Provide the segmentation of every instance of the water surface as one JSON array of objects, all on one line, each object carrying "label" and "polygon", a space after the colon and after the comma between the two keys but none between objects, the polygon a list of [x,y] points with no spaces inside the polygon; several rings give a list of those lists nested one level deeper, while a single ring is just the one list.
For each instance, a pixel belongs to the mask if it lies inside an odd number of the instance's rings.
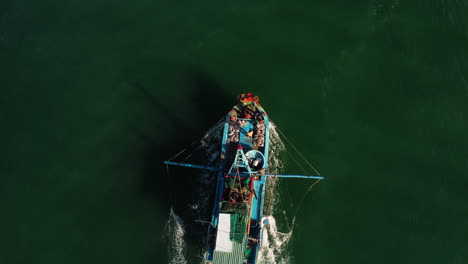
[{"label": "water surface", "polygon": [[[175,213],[185,224],[185,256],[172,262],[197,263],[199,227],[189,219],[196,196],[190,171],[166,172],[160,163],[198,138],[231,107],[237,94],[248,91],[256,93],[275,123],[327,179],[316,186],[298,206],[311,181],[281,181],[278,189],[281,199],[276,209],[279,232],[288,232],[291,219],[295,218],[295,226],[285,254],[293,258],[292,263],[468,263],[468,195],[466,191],[468,170],[467,106],[468,90],[468,5],[466,1],[309,1],[155,1],[120,2],[112,1],[53,1],[7,0],[0,3],[0,111],[3,155],[0,163],[1,239],[0,262],[5,263],[165,263],[172,261],[168,251],[175,240],[168,238],[168,222]],[[286,157],[288,173],[301,173],[299,166]]]}]

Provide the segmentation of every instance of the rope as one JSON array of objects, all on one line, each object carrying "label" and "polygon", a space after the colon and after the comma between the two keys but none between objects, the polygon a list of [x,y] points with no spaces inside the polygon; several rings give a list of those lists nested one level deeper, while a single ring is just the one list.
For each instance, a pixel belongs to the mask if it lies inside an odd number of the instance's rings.
[{"label": "rope", "polygon": [[[170,161],[176,158],[186,151],[196,143],[202,140],[198,139],[195,139],[190,145],[179,152],[176,155],[169,159],[169,161]],[[202,139],[204,139],[210,130],[214,127],[220,124],[224,119],[224,117],[223,117],[214,125],[209,128],[203,135]],[[200,145],[200,146],[190,153],[189,156],[184,159],[184,161],[186,160],[195,152],[201,147],[204,145]],[[214,131],[214,133],[207,139],[211,139],[221,128],[221,127]]]},{"label": "rope", "polygon": [[[301,154],[297,148],[285,135],[276,125],[275,128],[284,139],[286,139],[287,143],[292,146],[294,150],[300,157],[316,174],[320,176],[320,174],[316,168]],[[294,214],[292,222],[291,230],[294,228],[296,217],[303,203],[307,197],[307,196],[313,189],[317,183],[321,181],[321,179],[317,179],[313,184],[311,184],[303,195],[299,203],[297,204],[295,213]],[[305,169],[291,153],[288,149],[289,148],[285,148],[285,149],[288,154],[301,169],[307,174],[307,172]]]},{"label": "rope", "polygon": [[320,173],[316,170],[314,166],[308,162],[306,158],[302,155],[294,145],[284,134],[279,128],[280,127],[275,126],[275,127],[278,131],[287,141],[293,148],[300,157],[308,164],[310,168],[314,170],[316,174],[320,176]]},{"label": "rope", "polygon": [[323,179],[317,179],[316,182],[311,185],[304,194],[297,207],[296,216],[297,214],[297,213],[300,207],[305,199],[307,195],[313,188],[316,184],[322,180]]},{"label": "rope", "polygon": [[[301,208],[302,204],[306,198],[306,197],[308,194],[313,188],[317,183],[321,181],[321,179],[317,179],[319,180],[315,180],[317,181],[311,185],[304,194],[302,198],[297,206],[296,213],[295,211],[294,218],[292,219],[296,220],[295,219],[298,213],[300,208]],[[293,220],[293,225],[294,227],[294,222]]]},{"label": "rope", "polygon": [[308,174],[306,169],[297,161],[287,148],[285,148],[286,151],[289,155],[302,170],[305,173],[303,174]]},{"label": "rope", "polygon": [[[183,160],[185,161],[189,158],[197,151],[205,145],[201,144],[193,151]],[[208,141],[213,137],[215,136],[217,132],[223,128],[224,127],[220,127],[215,131],[207,138],[206,139]],[[207,133],[208,133],[209,129],[204,135],[200,141],[203,142],[205,138]],[[215,126],[216,126],[220,123],[218,122]]]}]

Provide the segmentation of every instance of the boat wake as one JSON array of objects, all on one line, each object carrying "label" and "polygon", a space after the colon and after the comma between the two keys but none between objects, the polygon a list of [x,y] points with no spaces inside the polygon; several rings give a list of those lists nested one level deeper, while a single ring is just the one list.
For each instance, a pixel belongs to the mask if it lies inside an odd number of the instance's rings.
[{"label": "boat wake", "polygon": [[[294,221],[294,217],[291,222],[285,214],[281,218],[280,226],[287,226],[290,231],[284,232],[279,232],[277,224],[277,220],[278,211],[276,206],[280,200],[279,189],[279,181],[277,177],[271,177],[267,180],[265,192],[265,202],[263,210],[264,214],[263,220],[267,220],[268,224],[264,226],[262,245],[258,254],[258,264],[289,264],[293,263],[292,256],[288,249],[288,245],[293,233]],[[184,239],[185,232],[183,220],[175,214],[171,207],[165,231],[166,237],[168,241],[168,264],[187,264],[188,252],[186,242]],[[207,219],[210,213],[210,208],[205,204],[210,204],[211,194],[205,191],[211,189],[215,183],[214,179],[216,174],[212,172],[205,171],[200,174],[197,190],[199,196],[193,203],[186,205],[192,210],[192,216],[196,219]],[[279,135],[274,124],[270,122],[269,167],[270,174],[279,174],[284,167],[284,163],[280,157],[285,149],[285,145]],[[219,159],[219,153],[221,134],[217,131],[212,134],[208,132],[204,135],[201,143],[205,158],[208,162],[208,166],[216,166]]]},{"label": "boat wake", "polygon": [[169,217],[166,223],[165,232],[168,243],[168,264],[187,264],[187,262],[184,254],[186,249],[186,246],[184,238],[185,231],[183,222],[181,218],[175,214],[171,207]]},{"label": "boat wake", "polygon": [[[284,167],[284,163],[281,158],[281,154],[286,150],[285,145],[282,141],[273,122],[270,122],[270,126],[269,131],[270,137],[268,165],[269,170],[270,174],[279,174]],[[279,181],[278,177],[271,177],[267,179],[265,191],[266,195],[265,196],[263,211],[265,215],[273,215],[277,203],[279,202],[280,198],[279,192],[277,191],[279,186]]]},{"label": "boat wake", "polygon": [[[288,232],[282,232],[278,231],[277,220],[273,215],[277,215],[278,210],[274,210],[280,199],[279,188],[279,182],[278,177],[271,177],[267,179],[265,193],[264,216],[261,222],[268,222],[268,224],[264,225],[262,237],[263,236],[262,245],[259,252],[258,259],[258,264],[289,264],[293,263],[291,254],[288,250],[288,245],[293,233],[294,221],[293,217],[291,225]],[[284,167],[283,161],[280,157],[285,150],[285,145],[281,139],[273,122],[270,122],[270,127],[269,162],[268,166],[271,174],[279,174]],[[283,214],[284,220],[288,227],[290,222],[285,214]]]},{"label": "boat wake", "polygon": [[261,248],[259,253],[258,260],[258,264],[288,264],[292,263],[292,259],[291,255],[287,249],[288,242],[289,242],[292,236],[293,231],[292,229],[287,233],[279,232],[277,227],[276,220],[273,216],[266,216],[263,218],[263,222],[267,221],[269,223],[263,227],[263,239]]},{"label": "boat wake", "polygon": [[[176,214],[171,207],[168,219],[166,223],[165,234],[168,244],[168,264],[186,264],[193,261],[190,252],[194,250],[187,247],[184,220]],[[212,190],[216,182],[216,173],[208,171],[202,171],[197,179],[194,190],[195,195],[193,202],[186,205],[190,209],[191,215],[184,215],[189,219],[185,219],[188,225],[195,220],[210,219],[211,207],[205,205],[210,204],[211,194],[205,190]],[[187,159],[194,154],[202,156],[208,166],[216,167],[220,155],[219,150],[221,147],[220,143],[222,136],[220,129],[216,130],[210,130],[205,133],[200,141],[196,150],[184,158]],[[198,256],[203,256],[204,250]],[[185,210],[183,207],[181,210]],[[205,238],[201,238],[203,241]]]},{"label": "boat wake", "polygon": [[284,168],[284,164],[280,156],[286,149],[284,142],[281,139],[276,126],[273,122],[270,121],[269,133],[270,137],[269,152],[269,163],[268,165],[270,172],[278,173]]}]

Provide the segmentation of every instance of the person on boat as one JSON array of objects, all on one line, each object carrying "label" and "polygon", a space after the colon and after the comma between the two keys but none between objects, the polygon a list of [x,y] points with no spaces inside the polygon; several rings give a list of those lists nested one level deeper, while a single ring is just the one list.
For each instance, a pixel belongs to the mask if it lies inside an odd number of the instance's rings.
[{"label": "person on boat", "polygon": [[228,116],[232,117],[233,116],[237,116],[237,113],[235,109],[233,107],[233,110],[232,108],[230,112],[229,110]]},{"label": "person on boat", "polygon": [[244,115],[249,114],[251,117],[255,115],[257,109],[256,108],[254,104],[250,103],[242,107],[242,112]]},{"label": "person on boat", "polygon": [[242,109],[245,107],[246,103],[241,101],[242,102],[240,102],[236,105],[233,107],[233,109],[238,115],[242,113]]},{"label": "person on boat", "polygon": [[[254,98],[253,94],[252,93],[248,93],[246,94],[242,94],[238,96],[239,101],[243,103],[249,102],[253,102]],[[258,97],[257,98],[258,100]]]}]

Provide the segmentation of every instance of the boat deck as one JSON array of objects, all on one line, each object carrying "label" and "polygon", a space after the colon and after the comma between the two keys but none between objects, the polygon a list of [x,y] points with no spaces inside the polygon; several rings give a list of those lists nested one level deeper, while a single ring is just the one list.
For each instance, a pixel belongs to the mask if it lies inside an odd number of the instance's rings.
[{"label": "boat deck", "polygon": [[244,152],[246,152],[249,150],[253,149],[253,144],[252,137],[247,136],[247,133],[253,130],[253,121],[249,119],[243,127],[241,127],[239,135],[239,143],[243,145]]},{"label": "boat deck", "polygon": [[232,245],[232,251],[230,252],[218,251],[214,250],[213,264],[238,264],[243,263],[244,258],[244,254],[246,242],[246,238],[241,242],[233,242]]},{"label": "boat deck", "polygon": [[[260,119],[254,118],[237,118],[233,120],[228,114],[223,134],[222,149],[224,156],[223,172],[220,173],[218,178],[215,207],[213,208],[211,235],[214,239],[208,248],[206,256],[206,263],[219,264],[255,264],[258,253],[261,243],[261,223],[263,211],[266,177],[256,171],[267,167],[268,157],[268,146],[269,136],[268,132],[269,122],[264,110],[257,104],[257,113],[261,115]],[[243,155],[240,155],[246,160],[245,154],[251,150],[255,150],[259,152],[262,159],[261,164],[254,166],[252,162],[256,160],[256,157],[249,157],[249,169],[246,170],[237,168],[237,176],[251,181],[250,190],[250,195],[248,199],[242,198],[242,201],[230,199],[230,190],[234,190],[235,186],[227,187],[229,177],[235,177],[227,171],[237,160],[236,150],[240,144]],[[225,209],[230,208],[234,205],[246,206],[247,210],[243,213],[245,222],[244,226],[236,228],[232,218],[238,213]],[[229,228],[227,226],[227,218],[231,219]],[[225,195],[227,191],[229,195]],[[238,190],[241,190],[240,185]]]}]

